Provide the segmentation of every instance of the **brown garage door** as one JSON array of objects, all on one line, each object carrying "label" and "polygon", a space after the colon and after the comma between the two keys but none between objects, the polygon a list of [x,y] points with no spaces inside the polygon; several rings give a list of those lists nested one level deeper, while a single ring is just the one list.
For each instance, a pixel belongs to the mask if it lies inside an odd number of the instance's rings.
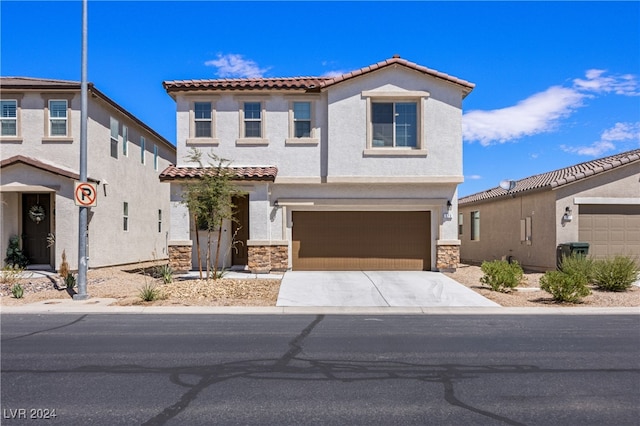
[{"label": "brown garage door", "polygon": [[292,215],[293,220],[292,265],[294,270],[430,270],[430,212],[382,212],[344,211],[318,212],[296,211]]},{"label": "brown garage door", "polygon": [[589,254],[596,258],[603,258],[619,254],[635,256],[640,257],[640,205],[579,205],[579,241],[590,243]]}]

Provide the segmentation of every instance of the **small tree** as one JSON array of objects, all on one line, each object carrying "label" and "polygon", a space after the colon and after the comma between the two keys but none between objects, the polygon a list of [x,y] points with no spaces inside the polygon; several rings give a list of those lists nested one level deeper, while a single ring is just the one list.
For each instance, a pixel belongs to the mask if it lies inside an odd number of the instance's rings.
[{"label": "small tree", "polygon": [[[232,173],[229,167],[230,161],[219,157],[209,152],[209,166],[197,181],[189,183],[183,193],[183,201],[187,206],[194,219],[199,270],[202,279],[202,262],[200,256],[200,245],[198,235],[198,229],[201,225],[207,232],[207,254],[206,258],[207,280],[210,276],[212,235],[217,234],[216,250],[213,265],[214,278],[218,278],[218,266],[223,225],[226,220],[233,220],[233,210],[232,197],[237,191],[232,182]],[[202,153],[193,147],[186,158],[202,167]]]}]

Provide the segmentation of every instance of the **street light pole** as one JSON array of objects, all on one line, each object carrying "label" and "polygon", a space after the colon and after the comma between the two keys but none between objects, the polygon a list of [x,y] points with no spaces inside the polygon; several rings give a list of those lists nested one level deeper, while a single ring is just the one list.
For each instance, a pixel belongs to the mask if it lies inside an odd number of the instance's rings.
[{"label": "street light pole", "polygon": [[[87,182],[87,139],[88,105],[87,60],[87,6],[88,0],[82,0],[82,36],[81,59],[81,112],[80,135],[80,163],[79,178],[80,182]],[[87,291],[87,242],[88,208],[81,206],[79,212],[78,280],[78,293],[73,296],[73,300],[85,300],[89,298]]]}]

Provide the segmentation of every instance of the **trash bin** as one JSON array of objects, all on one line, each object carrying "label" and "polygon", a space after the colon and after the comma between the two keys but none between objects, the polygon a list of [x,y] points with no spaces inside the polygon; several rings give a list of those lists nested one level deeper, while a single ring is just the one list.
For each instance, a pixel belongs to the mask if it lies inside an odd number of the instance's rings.
[{"label": "trash bin", "polygon": [[585,242],[571,242],[567,243],[563,243],[558,245],[556,251],[557,267],[560,271],[563,257],[569,257],[573,255],[585,257],[588,255],[589,247],[589,243]]}]

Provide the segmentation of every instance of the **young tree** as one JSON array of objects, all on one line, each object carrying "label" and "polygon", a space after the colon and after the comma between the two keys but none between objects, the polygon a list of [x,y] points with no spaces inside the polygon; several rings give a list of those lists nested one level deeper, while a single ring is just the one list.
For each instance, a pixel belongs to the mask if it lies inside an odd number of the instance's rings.
[{"label": "young tree", "polygon": [[[233,220],[233,210],[232,197],[237,191],[232,182],[233,173],[229,167],[230,161],[219,157],[212,153],[209,153],[210,162],[198,180],[187,184],[183,193],[183,201],[187,206],[194,219],[200,276],[202,279],[202,264],[200,256],[200,245],[198,235],[198,228],[203,227],[207,232],[207,250],[206,263],[207,279],[210,279],[211,263],[211,251],[212,235],[217,234],[215,257],[213,264],[213,276],[215,280],[218,276],[218,266],[223,225],[225,221]],[[198,163],[202,169],[202,154],[199,150],[192,148],[187,158],[192,162]]]}]

